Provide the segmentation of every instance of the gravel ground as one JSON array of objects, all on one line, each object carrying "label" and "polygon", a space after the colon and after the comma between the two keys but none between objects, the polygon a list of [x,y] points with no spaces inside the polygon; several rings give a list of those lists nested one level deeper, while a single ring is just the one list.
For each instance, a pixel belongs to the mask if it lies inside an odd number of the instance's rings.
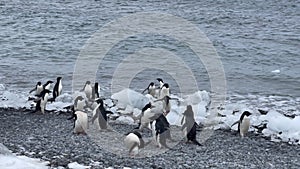
[{"label": "gravel ground", "polygon": [[[66,119],[71,115],[67,114],[32,114],[25,110],[8,110],[2,109],[0,112],[0,142],[18,155],[24,155],[49,161],[52,168],[59,166],[66,167],[69,163],[73,162],[98,168],[112,167],[117,168],[129,167],[134,168],[237,168],[300,168],[300,146],[272,142],[258,134],[249,133],[247,137],[242,139],[233,131],[216,130],[207,140],[202,141],[203,146],[198,146],[191,144],[187,144],[178,136],[174,134],[178,127],[172,127],[172,135],[176,141],[168,144],[174,149],[170,150],[165,149],[161,150],[152,143],[140,152],[140,156],[136,158],[126,156],[129,151],[124,148],[123,141],[124,135],[136,126],[112,123],[113,130],[118,130],[118,133],[109,131],[103,132],[96,131],[91,125],[89,135],[78,135],[72,134],[73,122]],[[149,131],[144,131],[143,136],[151,135]],[[201,143],[201,134],[198,135],[199,140]]]}]

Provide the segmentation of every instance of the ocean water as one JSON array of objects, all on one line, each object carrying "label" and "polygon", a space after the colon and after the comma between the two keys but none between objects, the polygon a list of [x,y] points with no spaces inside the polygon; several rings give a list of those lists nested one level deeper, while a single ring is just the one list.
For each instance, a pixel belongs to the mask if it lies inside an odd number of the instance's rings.
[{"label": "ocean water", "polygon": [[[256,1],[246,2],[234,0],[224,1],[218,0],[192,1],[151,1],[147,0],[126,2],[122,1],[89,1],[73,0],[35,1],[1,0],[0,5],[0,77],[1,91],[11,91],[17,95],[22,92],[23,95],[33,88],[38,80],[44,83],[48,80],[55,80],[58,75],[63,77],[63,92],[72,93],[72,80],[76,61],[81,51],[89,39],[106,24],[121,17],[138,12],[152,12],[165,13],[180,17],[191,22],[209,38],[221,59],[226,78],[227,101],[233,103],[238,102],[254,107],[266,107],[270,109],[278,109],[282,111],[299,112],[300,94],[300,10],[300,2],[296,0],[284,1]],[[112,50],[108,52],[103,62],[95,71],[96,79],[100,84],[103,95],[109,95],[114,72],[123,59],[138,50],[145,48],[163,48],[178,55],[184,59],[193,73],[200,90],[210,91],[210,80],[205,66],[194,57],[194,53],[184,45],[170,37],[159,35],[143,34],[133,36],[117,43]],[[141,92],[151,81],[155,81],[156,77],[161,77],[171,85],[172,94],[180,93],[179,86],[171,75],[182,71],[173,65],[174,71],[169,74],[163,71],[151,68],[140,72],[136,72],[136,77],[132,79],[129,87]],[[161,61],[162,65],[169,64]]]}]

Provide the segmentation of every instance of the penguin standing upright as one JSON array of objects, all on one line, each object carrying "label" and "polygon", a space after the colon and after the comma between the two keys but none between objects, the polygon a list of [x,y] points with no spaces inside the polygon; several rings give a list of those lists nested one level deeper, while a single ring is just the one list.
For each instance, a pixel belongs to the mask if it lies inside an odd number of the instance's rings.
[{"label": "penguin standing upright", "polygon": [[38,82],[37,83],[34,89],[33,89],[28,93],[33,93],[31,92],[35,91],[35,96],[41,95],[40,94],[43,90],[43,86],[40,81]]},{"label": "penguin standing upright", "polygon": [[96,82],[94,85],[92,92],[92,99],[94,100],[100,98],[100,93],[99,95],[100,88],[98,83]]},{"label": "penguin standing upright", "polygon": [[93,91],[91,84],[91,82],[90,81],[86,81],[86,83],[83,89],[84,92],[89,102],[90,99],[91,101],[92,95],[92,89]]},{"label": "penguin standing upright", "polygon": [[98,117],[98,121],[99,123],[100,129],[107,129],[108,119],[107,114],[113,114],[112,112],[108,111],[105,110],[103,100],[101,99],[97,99],[96,102],[98,105],[93,112],[92,123],[94,123],[94,122]]},{"label": "penguin standing upright", "polygon": [[86,102],[82,96],[79,96],[75,98],[74,103],[74,110],[76,111],[80,110],[78,111],[83,111],[85,106],[86,106]]},{"label": "penguin standing upright", "polygon": [[187,139],[187,144],[190,141],[195,144],[201,146],[201,144],[197,141],[196,136],[196,131],[197,123],[195,121],[194,117],[194,113],[191,105],[188,105],[187,108],[183,114],[183,117],[181,122],[182,128],[182,130]]},{"label": "penguin standing upright", "polygon": [[159,98],[161,98],[159,99],[166,97],[164,96],[169,96],[170,94],[169,84],[168,83],[164,83],[161,89],[160,90]]},{"label": "penguin standing upright", "polygon": [[170,125],[165,116],[166,115],[161,114],[153,123],[152,126],[153,124],[155,128],[152,129],[155,130],[155,139],[157,143],[159,148],[163,148],[163,147],[171,149],[170,148],[166,142],[167,139],[172,140],[171,137],[170,129]]},{"label": "penguin standing upright", "polygon": [[249,116],[252,114],[248,111],[244,111],[240,117],[240,119],[233,124],[232,125],[231,127],[237,124],[238,124],[238,133],[240,133],[241,137],[244,137],[248,131],[250,126],[250,120]]},{"label": "penguin standing upright", "polygon": [[148,94],[152,95],[154,98],[156,93],[156,88],[154,82],[151,82],[148,86],[142,93],[143,93],[148,90]]},{"label": "penguin standing upright", "polygon": [[140,149],[145,147],[146,145],[150,143],[150,142],[145,144],[144,140],[143,139],[141,134],[137,131],[131,131],[133,132],[129,132],[126,136],[124,140],[125,145],[129,150],[129,155],[132,156],[136,156],[139,152]]},{"label": "penguin standing upright", "polygon": [[68,119],[69,120],[74,119],[73,133],[76,134],[87,134],[88,124],[88,117],[86,113],[82,111],[74,111],[72,115],[73,116]]},{"label": "penguin standing upright", "polygon": [[150,102],[143,107],[140,117],[141,116],[138,129],[141,130],[146,127],[146,129],[149,125],[150,123],[151,122],[156,119],[156,114],[151,112],[151,109],[155,107],[156,106],[153,106]]},{"label": "penguin standing upright", "polygon": [[60,94],[61,96],[62,88],[62,77],[57,77],[57,81],[53,89],[53,100],[55,100]]},{"label": "penguin standing upright", "polygon": [[38,97],[39,97],[37,100],[36,107],[36,111],[41,111],[42,113],[43,115],[45,111],[45,110],[49,95],[49,93],[50,93],[52,92],[46,89],[44,89],[40,94]]},{"label": "penguin standing upright", "polygon": [[157,78],[157,80],[159,83],[159,88],[161,89],[164,84],[163,80],[161,78]]}]

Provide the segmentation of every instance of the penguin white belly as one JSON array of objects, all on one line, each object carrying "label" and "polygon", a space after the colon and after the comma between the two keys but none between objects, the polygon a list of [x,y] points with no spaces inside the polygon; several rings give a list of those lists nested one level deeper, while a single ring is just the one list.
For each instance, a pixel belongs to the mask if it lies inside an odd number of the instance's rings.
[{"label": "penguin white belly", "polygon": [[75,108],[75,110],[83,111],[84,109],[85,104],[85,100],[78,100],[77,104]]},{"label": "penguin white belly", "polygon": [[45,86],[45,89],[50,90],[50,88],[51,84],[49,84]]},{"label": "penguin white belly", "polygon": [[92,89],[91,85],[86,85],[84,89],[84,91],[86,95],[87,98],[90,99],[91,99],[92,93]]},{"label": "penguin white belly", "polygon": [[88,125],[88,118],[87,114],[81,111],[76,111],[75,113],[77,116],[77,120],[75,122],[74,133],[87,133]]},{"label": "penguin white belly", "polygon": [[[98,117],[94,120],[98,122],[94,123],[95,127],[96,125],[97,130],[101,130],[101,129],[100,125],[98,121],[99,121],[98,118]],[[96,115],[97,111],[97,109],[98,109],[100,105],[97,105],[93,110],[92,115],[93,113],[92,117],[94,117]]]},{"label": "penguin white belly", "polygon": [[37,86],[36,93],[36,95],[40,95],[40,94],[43,90],[43,86],[41,85],[39,86]]},{"label": "penguin white belly", "polygon": [[58,96],[61,95],[62,89],[62,85],[61,80],[58,87]]},{"label": "penguin white belly", "polygon": [[160,99],[166,97],[164,96],[169,96],[169,89],[168,89],[164,87],[163,87],[160,92]]},{"label": "penguin white belly", "polygon": [[139,151],[140,141],[137,135],[136,135],[132,133],[128,134],[125,138],[124,141],[126,148],[130,149],[128,150],[132,149],[131,152],[128,152],[133,155],[137,155]]},{"label": "penguin white belly", "polygon": [[48,100],[48,94],[47,92],[43,98],[41,98],[40,108],[41,106],[41,111],[44,115],[45,107],[46,109],[46,104]]},{"label": "penguin white belly", "polygon": [[[185,138],[187,136],[187,133],[188,133],[188,127],[187,127],[187,118],[185,116],[183,117],[182,126],[183,128],[182,128],[182,131]],[[184,125],[185,125],[185,126]],[[183,126],[184,126],[184,127]]]},{"label": "penguin white belly", "polygon": [[240,134],[243,138],[245,136],[249,129],[250,125],[250,119],[248,118],[244,118],[241,123],[240,126]]}]

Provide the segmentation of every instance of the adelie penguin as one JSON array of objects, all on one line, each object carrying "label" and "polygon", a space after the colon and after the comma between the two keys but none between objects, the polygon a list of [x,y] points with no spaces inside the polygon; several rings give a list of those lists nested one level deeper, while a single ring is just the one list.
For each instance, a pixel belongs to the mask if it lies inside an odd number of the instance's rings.
[{"label": "adelie penguin", "polygon": [[152,126],[155,126],[151,128],[154,130],[155,135],[155,139],[157,143],[159,148],[166,148],[171,149],[167,144],[167,139],[172,140],[170,130],[170,125],[166,118],[162,113],[154,122],[153,120]]},{"label": "adelie penguin", "polygon": [[197,123],[195,121],[194,117],[194,113],[191,105],[188,105],[187,108],[183,114],[183,117],[181,122],[182,128],[183,133],[186,138],[187,143],[191,142],[196,145],[201,146],[201,144],[197,141],[196,136],[196,131]]},{"label": "adelie penguin", "polygon": [[108,119],[107,114],[113,114],[112,112],[108,111],[105,110],[103,100],[101,99],[97,99],[96,102],[99,105],[94,109],[93,113],[92,122],[93,124],[95,120],[98,119],[98,122],[101,130],[107,130]]},{"label": "adelie penguin", "polygon": [[156,117],[157,115],[156,114],[151,112],[151,109],[155,107],[156,106],[153,106],[150,102],[143,107],[140,117],[141,116],[139,124],[140,125],[136,128],[142,131],[144,127],[145,128],[149,127],[150,122],[154,121],[157,117]]},{"label": "adelie penguin", "polygon": [[41,82],[37,82],[37,83],[34,89],[33,89],[28,93],[31,93],[35,91],[35,96],[41,95],[40,94],[43,90],[43,86]]},{"label": "adelie penguin", "polygon": [[50,80],[48,81],[43,85],[43,89],[45,89],[50,90],[51,84],[54,82]]},{"label": "adelie penguin", "polygon": [[161,89],[164,84],[163,80],[161,78],[157,78],[157,80],[159,83],[159,88]]},{"label": "adelie penguin", "polygon": [[85,85],[84,86],[83,90],[88,100],[90,101],[92,97],[92,89],[93,91],[92,86],[90,81],[86,81]]},{"label": "adelie penguin", "polygon": [[52,92],[46,89],[44,89],[40,94],[38,97],[36,105],[36,112],[39,111],[43,112],[41,113],[44,114],[45,110],[49,95],[49,93],[50,93]]},{"label": "adelie penguin", "polygon": [[62,77],[57,77],[57,81],[54,87],[53,92],[53,97],[54,101],[60,94],[61,96],[62,88]]},{"label": "adelie penguin", "polygon": [[159,98],[164,98],[165,96],[169,96],[170,94],[169,84],[168,83],[164,83],[161,89],[160,90]]},{"label": "adelie penguin", "polygon": [[237,124],[238,124],[238,133],[240,133],[241,137],[244,137],[248,131],[250,126],[250,120],[249,116],[252,114],[248,111],[244,111],[240,117],[240,119],[233,124],[232,125],[231,127]]},{"label": "adelie penguin", "polygon": [[92,100],[94,100],[100,98],[100,93],[99,95],[100,88],[98,83],[96,82],[94,85],[92,92]]},{"label": "adelie penguin", "polygon": [[152,95],[154,98],[156,93],[156,88],[154,82],[151,82],[148,86],[142,93],[145,93],[143,92],[148,91],[148,94]]},{"label": "adelie penguin", "polygon": [[74,134],[87,134],[88,124],[88,117],[86,113],[82,111],[73,111],[73,112],[72,116],[67,120],[69,120],[73,119],[74,120],[73,131]]},{"label": "adelie penguin", "polygon": [[145,143],[145,141],[143,139],[141,134],[137,131],[133,131],[126,134],[124,141],[125,146],[129,149],[129,155],[134,157],[135,156],[139,153],[139,150],[143,148],[148,144],[151,142]]}]

